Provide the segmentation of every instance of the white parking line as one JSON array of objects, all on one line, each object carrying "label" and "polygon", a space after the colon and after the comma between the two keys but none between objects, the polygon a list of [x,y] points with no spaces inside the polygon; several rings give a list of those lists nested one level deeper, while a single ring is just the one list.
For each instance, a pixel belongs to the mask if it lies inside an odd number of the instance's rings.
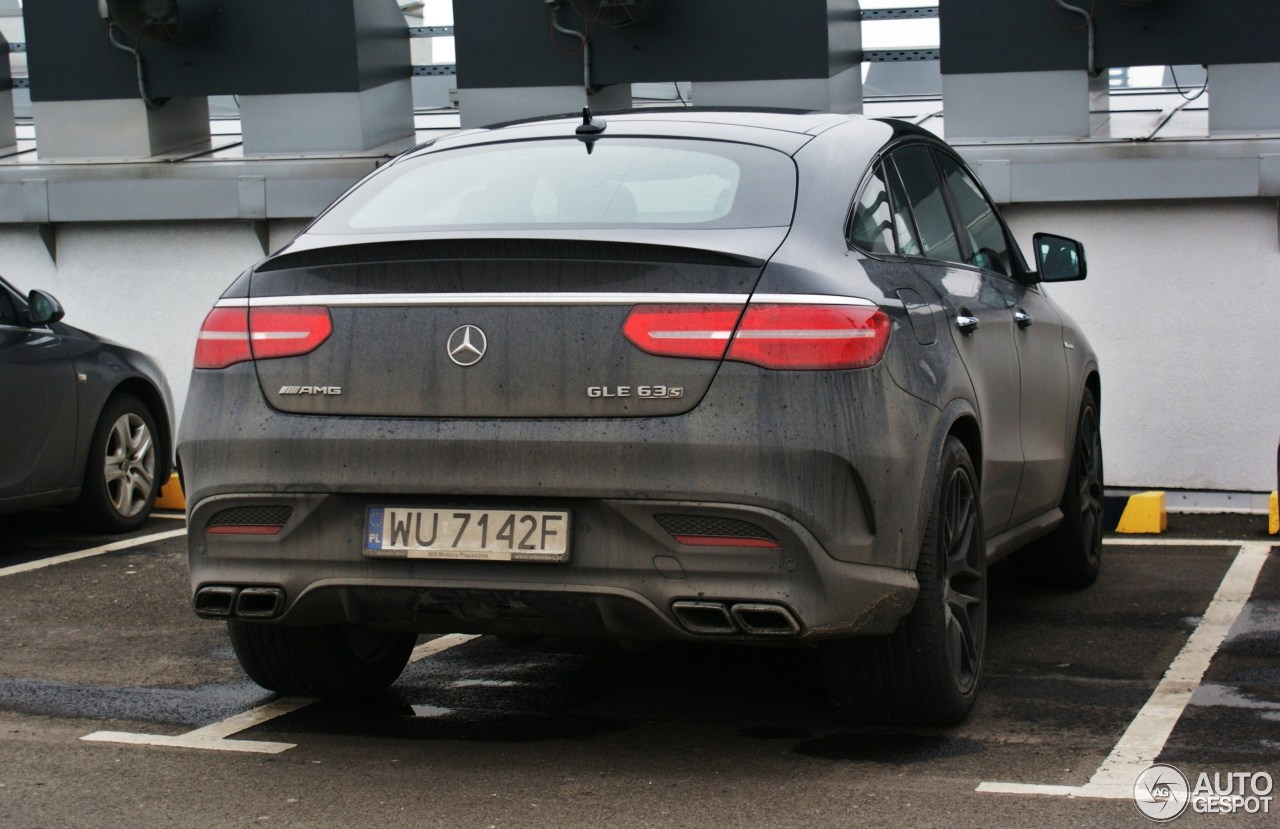
[{"label": "white parking line", "polygon": [[1104,538],[1103,545],[1114,546],[1169,546],[1192,547],[1230,547],[1239,548],[1252,542],[1241,540],[1174,538],[1131,537],[1124,538],[1118,537]]},{"label": "white parking line", "polygon": [[473,640],[480,637],[472,634],[449,634],[429,641],[414,648],[410,657],[410,663],[416,662],[420,660]]},{"label": "white parking line", "polygon": [[216,723],[176,736],[107,731],[95,732],[80,738],[85,741],[120,743],[134,745],[163,746],[180,748],[274,754],[278,754],[293,748],[296,744],[240,740],[233,741],[226,738],[239,732],[300,709],[314,702],[314,699],[301,697],[283,697],[267,704]]},{"label": "white parking line", "polygon": [[[1127,799],[1133,797],[1133,785],[1139,774],[1155,762],[1218,650],[1249,599],[1260,572],[1270,553],[1271,543],[1237,542],[1239,550],[1202,618],[1152,694],[1109,755],[1086,784],[1080,787],[1002,782],[982,782],[976,791],[990,793],[1051,795],[1086,798]],[[1200,546],[1202,542],[1184,541],[1186,546]]]},{"label": "white parking line", "polygon": [[[316,701],[312,698],[289,696],[279,698],[259,707],[180,735],[157,735],[110,731],[100,731],[81,737],[84,741],[191,749],[268,754],[278,754],[293,748],[297,744],[286,743],[227,739],[235,734],[306,707]],[[411,663],[458,646],[475,639],[477,635],[451,634],[436,638],[414,648],[410,657]]]},{"label": "white parking line", "polygon": [[0,569],[0,578],[14,575],[87,558],[181,536],[186,534],[187,530],[183,528],[115,542],[88,549],[37,560]]}]

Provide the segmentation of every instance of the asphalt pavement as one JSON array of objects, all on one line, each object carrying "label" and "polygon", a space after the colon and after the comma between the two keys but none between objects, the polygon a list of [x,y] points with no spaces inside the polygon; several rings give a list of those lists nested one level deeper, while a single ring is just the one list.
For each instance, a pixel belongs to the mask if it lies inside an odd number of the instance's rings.
[{"label": "asphalt pavement", "polygon": [[[1110,539],[1100,582],[1080,592],[1029,591],[999,567],[992,574],[988,660],[979,703],[969,721],[955,729],[857,729],[838,722],[826,704],[813,651],[663,645],[635,652],[607,643],[544,639],[516,648],[489,637],[422,637],[419,655],[389,692],[369,702],[319,702],[274,696],[243,678],[220,623],[198,620],[190,611],[183,536],[178,518],[157,518],[131,539],[79,537],[52,512],[0,520],[0,827],[543,827],[1146,826],[1131,797],[1101,796],[1100,779],[1130,779],[1122,756],[1171,721],[1151,759],[1178,767],[1194,786],[1200,774],[1280,774],[1280,562],[1260,519],[1171,518],[1171,537]],[[1173,825],[1276,826],[1277,793],[1271,793],[1270,813],[1207,815],[1188,810]],[[1256,573],[1232,611],[1226,588],[1251,561]],[[1178,680],[1178,671],[1202,650],[1209,667],[1195,684]],[[1175,711],[1166,703],[1185,691],[1191,700]],[[76,557],[116,542],[124,547]]]}]

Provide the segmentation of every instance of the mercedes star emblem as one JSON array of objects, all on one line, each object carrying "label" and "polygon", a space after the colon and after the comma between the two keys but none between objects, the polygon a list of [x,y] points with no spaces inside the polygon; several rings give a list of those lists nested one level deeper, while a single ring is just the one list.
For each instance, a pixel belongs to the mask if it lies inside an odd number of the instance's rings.
[{"label": "mercedes star emblem", "polygon": [[447,344],[447,352],[450,359],[456,364],[463,367],[469,367],[479,362],[485,355],[487,348],[487,338],[483,330],[476,326],[468,324],[460,326],[450,334]]}]

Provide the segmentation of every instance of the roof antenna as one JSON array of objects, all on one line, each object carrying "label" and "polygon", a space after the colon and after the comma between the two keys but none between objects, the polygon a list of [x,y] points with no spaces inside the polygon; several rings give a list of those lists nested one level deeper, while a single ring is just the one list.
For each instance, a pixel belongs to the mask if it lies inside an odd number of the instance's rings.
[{"label": "roof antenna", "polygon": [[603,119],[594,117],[589,107],[584,106],[582,111],[583,123],[576,128],[577,135],[596,135],[605,131],[608,123]]},{"label": "roof antenna", "polygon": [[594,150],[594,143],[607,128],[607,122],[602,118],[593,117],[590,107],[584,106],[582,111],[583,123],[577,127],[575,131],[579,140],[584,142],[589,155]]}]

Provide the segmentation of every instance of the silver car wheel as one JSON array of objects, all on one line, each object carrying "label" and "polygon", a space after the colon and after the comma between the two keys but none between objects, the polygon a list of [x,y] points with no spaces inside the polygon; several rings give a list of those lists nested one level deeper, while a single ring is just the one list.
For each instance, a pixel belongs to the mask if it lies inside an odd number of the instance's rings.
[{"label": "silver car wheel", "polygon": [[155,488],[155,454],[153,437],[145,421],[137,414],[129,412],[118,418],[111,428],[107,441],[104,466],[104,480],[109,501],[114,509],[122,518],[136,517],[150,502]]}]

